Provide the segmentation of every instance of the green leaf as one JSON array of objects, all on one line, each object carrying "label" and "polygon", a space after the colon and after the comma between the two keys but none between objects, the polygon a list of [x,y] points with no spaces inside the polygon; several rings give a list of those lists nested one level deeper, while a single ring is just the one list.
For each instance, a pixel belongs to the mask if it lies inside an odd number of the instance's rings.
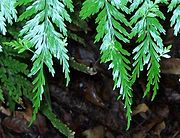
[{"label": "green leaf", "polygon": [[70,138],[74,138],[74,136],[75,132],[73,132],[68,128],[69,127],[65,125],[62,121],[58,119],[56,115],[48,108],[47,107],[46,103],[41,109],[42,113],[51,121],[52,125],[56,128],[63,134],[67,137]]},{"label": "green leaf", "polygon": [[143,3],[143,0],[136,0],[132,1],[132,4],[130,6],[130,12],[132,12],[139,7],[140,4]]},{"label": "green leaf", "polygon": [[102,38],[102,43],[100,48],[101,54],[101,62],[105,63],[109,62],[109,69],[112,69],[112,73],[114,82],[114,89],[119,87],[119,94],[125,102],[126,113],[127,121],[128,119],[127,125],[127,129],[130,127],[131,115],[132,94],[130,78],[131,77],[129,73],[127,72],[130,70],[129,63],[130,65],[130,61],[125,57],[130,55],[127,51],[123,49],[121,44],[120,42],[128,43],[129,41],[129,34],[125,28],[124,29],[124,25],[130,27],[130,23],[127,20],[123,12],[120,12],[120,9],[125,12],[128,13],[127,6],[126,6],[128,1],[124,0],[125,1],[111,1],[111,3],[105,0],[86,0],[83,4],[83,6],[80,13],[80,16],[84,19],[93,15],[97,13],[96,23],[98,24],[96,30],[97,30],[97,34],[95,38],[95,42],[99,42]]},{"label": "green leaf", "polygon": [[[165,31],[159,21],[157,17],[159,17],[164,20],[165,18],[162,12],[160,11],[159,10],[158,3],[162,1],[154,1],[156,2],[154,4],[150,1],[145,1],[142,5],[135,13],[131,19],[131,24],[135,24],[133,28],[132,27],[131,37],[138,36],[138,38],[136,42],[139,43],[138,46],[135,47],[133,51],[134,57],[133,56],[134,61],[133,66],[134,68],[132,72],[132,78],[131,82],[134,83],[139,76],[141,71],[142,71],[144,67],[147,63],[147,68],[148,72],[147,77],[147,82],[146,89],[144,93],[145,97],[149,92],[152,84],[153,86],[153,94],[152,99],[154,99],[157,93],[159,80],[160,76],[160,67],[159,63],[160,61],[160,57],[166,54],[167,52],[165,47],[164,49],[163,41],[161,38],[161,33],[165,34]],[[132,6],[134,10],[137,6],[136,5],[132,5]],[[140,13],[144,13],[145,14],[140,14]],[[166,1],[163,1],[164,2],[166,3]]]},{"label": "green leaf", "polygon": [[[15,48],[21,52],[27,49],[33,52],[33,56],[31,60],[32,60],[33,64],[29,77],[35,76],[33,83],[34,87],[33,92],[33,115],[31,123],[35,120],[42,98],[42,96],[45,91],[45,85],[44,66],[46,65],[50,73],[54,76],[55,72],[53,65],[53,57],[59,60],[60,65],[62,65],[62,71],[64,72],[66,80],[66,84],[67,86],[70,80],[69,73],[70,73],[68,59],[69,61],[68,51],[66,47],[67,45],[66,41],[67,31],[65,21],[71,22],[71,19],[65,7],[66,5],[72,12],[73,10],[72,0],[65,0],[61,1],[57,0],[50,0],[48,1],[42,0],[38,1],[34,1],[30,6],[30,1],[26,3],[25,1],[17,4],[21,5],[25,4],[29,5],[24,13],[19,17],[19,21],[27,19],[27,21],[23,28],[20,32],[20,34],[23,38],[22,43],[13,42],[8,45],[16,45]],[[59,31],[55,30],[59,27]],[[28,44],[24,43],[28,41]],[[64,133],[63,130],[60,131]],[[23,46],[26,45],[26,48]]]},{"label": "green leaf", "polygon": [[103,6],[104,8],[105,1],[103,0],[86,0],[83,4],[83,6],[80,12],[80,16],[83,20],[84,19],[99,12],[99,11]]},{"label": "green leaf", "polygon": [[63,2],[70,10],[72,13],[74,11],[74,7],[72,3],[72,0],[63,0]]},{"label": "green leaf", "polygon": [[1,0],[0,5],[0,34],[1,32],[4,36],[5,35],[7,31],[6,28],[6,22],[12,25],[13,21],[12,23],[13,19],[16,21],[17,19],[17,12],[15,8],[15,6],[16,0],[6,1],[8,0]]},{"label": "green leaf", "polygon": [[[24,63],[20,62],[16,59],[8,55],[2,54],[1,53],[0,60],[0,64],[1,68],[0,69],[0,76],[1,84],[0,91],[1,89],[0,96],[0,100],[3,100],[3,91],[7,91],[6,92],[8,102],[12,103],[12,105],[8,105],[13,109],[15,103],[19,103],[21,101],[21,97],[23,94],[24,93],[29,93],[32,91],[32,87],[31,83],[27,79],[27,75],[29,72],[27,69],[27,65]],[[7,52],[6,49],[5,51]]]},{"label": "green leaf", "polygon": [[179,32],[180,34],[180,2],[177,0],[172,0],[169,6],[168,7],[168,11],[172,11],[174,8],[173,14],[170,20],[171,24],[171,27],[174,26],[174,34],[176,37]]},{"label": "green leaf", "polygon": [[18,0],[15,5],[17,6],[26,5],[34,1],[32,0]]},{"label": "green leaf", "polygon": [[171,0],[171,2],[168,7],[168,11],[172,11],[178,4],[180,4],[179,0]]},{"label": "green leaf", "polygon": [[17,53],[22,53],[27,50],[31,51],[32,53],[32,50],[30,49],[32,45],[31,45],[29,41],[25,40],[23,41],[20,39],[16,40],[14,40],[10,42],[4,42],[3,44],[7,46],[12,47],[16,50],[19,52]]}]

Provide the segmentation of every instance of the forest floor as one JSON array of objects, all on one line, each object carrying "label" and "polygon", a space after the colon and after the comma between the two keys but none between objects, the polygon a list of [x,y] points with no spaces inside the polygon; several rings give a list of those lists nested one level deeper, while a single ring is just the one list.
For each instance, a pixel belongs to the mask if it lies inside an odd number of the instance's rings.
[{"label": "forest floor", "polygon": [[[180,61],[178,55],[180,55],[180,37],[173,39],[173,46],[171,54],[173,58],[168,60],[163,60],[161,64],[163,68],[158,93],[154,101],[151,101],[151,92],[144,98],[142,98],[146,85],[146,72],[143,72],[143,74],[133,86],[133,110],[130,130],[126,131],[126,122],[125,111],[123,107],[123,101],[117,101],[116,99],[118,95],[118,90],[112,90],[113,86],[111,72],[107,70],[106,65],[100,65],[97,61],[96,56],[93,60],[94,54],[87,48],[82,48],[70,51],[73,56],[76,56],[76,61],[90,67],[96,66],[97,71],[89,70],[92,72],[84,73],[71,68],[71,81],[69,87],[64,87],[63,76],[59,73],[56,78],[48,77],[48,82],[49,92],[51,96],[51,103],[53,111],[56,115],[74,131],[76,132],[75,137],[80,138],[156,138],[180,138],[180,86],[179,77],[175,72],[180,72]],[[30,102],[26,99],[24,99],[23,105],[17,105],[16,111],[12,113],[4,104],[0,104],[0,138],[63,138],[64,136],[57,131],[51,124],[49,120],[40,112],[38,113],[36,122],[30,127],[28,127],[28,122],[31,118],[32,108]],[[80,53],[77,55],[73,55],[75,53]]]}]

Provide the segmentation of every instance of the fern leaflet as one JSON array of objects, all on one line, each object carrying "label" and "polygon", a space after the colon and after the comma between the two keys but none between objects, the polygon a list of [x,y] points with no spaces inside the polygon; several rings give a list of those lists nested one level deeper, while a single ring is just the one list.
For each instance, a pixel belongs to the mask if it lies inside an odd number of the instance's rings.
[{"label": "fern leaflet", "polygon": [[[165,31],[162,26],[159,22],[157,18],[163,19],[164,20],[165,18],[162,12],[160,11],[158,6],[159,2],[157,1],[153,3],[152,1],[145,1],[140,8],[139,7],[135,14],[131,19],[131,24],[135,24],[132,30],[131,36],[138,36],[137,43],[141,43],[133,50],[134,58],[133,57],[134,61],[133,65],[134,67],[132,74],[132,82],[133,84],[138,76],[139,78],[140,71],[142,71],[145,64],[146,65],[147,63],[148,75],[147,73],[148,79],[148,81],[146,89],[144,93],[144,97],[150,90],[150,86],[152,85],[154,86],[152,99],[152,101],[157,93],[159,80],[160,76],[160,66],[159,62],[161,56],[167,57],[166,53],[168,52],[166,48],[164,48],[163,42],[160,36],[162,32],[165,35]],[[130,6],[133,7],[135,6]]]},{"label": "fern leaflet", "polygon": [[[171,22],[171,28],[174,24],[174,35],[178,36],[177,35],[179,32],[180,34],[180,1],[178,0],[171,0],[171,2],[168,7],[168,11],[173,11],[173,15],[170,20]],[[174,12],[173,10],[174,8]]]},{"label": "fern leaflet", "polygon": [[46,107],[48,107],[45,103],[41,109],[42,113],[49,119],[55,128],[56,128],[63,134],[67,137],[70,138],[74,138],[74,136],[75,132],[73,132],[66,126],[68,125],[65,125],[62,121],[61,123],[61,119],[60,121],[55,114],[50,110],[51,109]]},{"label": "fern leaflet", "polygon": [[124,0],[125,1],[119,1],[113,0],[110,2],[106,0],[86,0],[83,4],[82,11],[81,9],[80,16],[84,19],[94,14],[98,13],[98,15],[96,19],[96,23],[98,23],[97,30],[97,34],[95,38],[95,42],[97,42],[101,40],[99,39],[103,39],[103,41],[100,49],[102,54],[101,58],[101,62],[102,62],[106,63],[110,61],[109,69],[113,68],[112,69],[112,73],[114,82],[114,89],[116,88],[120,88],[120,95],[125,101],[125,107],[127,110],[126,116],[127,116],[128,121],[127,130],[130,126],[131,115],[132,93],[130,79],[130,74],[128,73],[130,69],[129,64],[129,60],[125,57],[130,55],[127,51],[123,49],[121,44],[120,41],[127,43],[129,42],[128,37],[129,35],[125,28],[121,26],[123,24],[129,27],[130,25],[128,21],[126,19],[124,14],[120,12],[120,10],[125,12],[128,13],[128,9],[127,9],[126,5],[128,1]]},{"label": "fern leaflet", "polygon": [[4,35],[5,35],[7,31],[6,28],[6,22],[7,22],[12,25],[13,21],[12,23],[13,18],[16,22],[17,16],[17,12],[15,8],[15,6],[16,0],[1,0],[0,3],[0,32]]}]

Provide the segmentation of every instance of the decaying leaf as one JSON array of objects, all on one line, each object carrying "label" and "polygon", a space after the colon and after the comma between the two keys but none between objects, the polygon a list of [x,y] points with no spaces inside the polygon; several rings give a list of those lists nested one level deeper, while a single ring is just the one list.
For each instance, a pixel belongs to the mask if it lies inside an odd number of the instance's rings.
[{"label": "decaying leaf", "polygon": [[169,74],[180,75],[180,59],[178,58],[168,58],[170,59],[165,59],[160,62],[161,68],[161,72],[164,73]]},{"label": "decaying leaf", "polygon": [[5,108],[2,106],[0,106],[0,112],[8,116],[12,115],[11,114],[11,111],[10,110]]},{"label": "decaying leaf", "polygon": [[30,121],[32,117],[32,107],[28,106],[25,110],[26,111],[21,112],[23,111],[15,111],[15,115],[16,117],[24,119],[28,122],[30,122]]},{"label": "decaying leaf", "polygon": [[86,130],[82,133],[85,137],[86,135],[86,138],[104,138],[104,132],[105,134],[104,129],[104,127],[102,126],[99,126],[95,127],[91,129]]},{"label": "decaying leaf", "polygon": [[20,118],[14,117],[5,117],[7,118],[3,119],[2,124],[4,127],[8,129],[17,133],[31,133],[32,131],[28,126],[28,124],[26,120]]},{"label": "decaying leaf", "polygon": [[135,108],[132,113],[132,117],[133,116],[140,113],[144,113],[148,111],[149,109],[149,108],[145,103],[141,103],[143,104],[140,104],[136,107]]},{"label": "decaying leaf", "polygon": [[164,121],[156,125],[156,127],[154,129],[154,134],[159,138],[161,138],[160,134],[162,130],[164,130],[166,126],[165,122]]},{"label": "decaying leaf", "polygon": [[93,80],[89,80],[85,79],[79,83],[79,86],[81,90],[82,94],[83,96],[84,94],[85,99],[94,104],[98,106],[103,107],[105,106],[102,100],[98,95],[95,87],[95,82],[94,84]]}]

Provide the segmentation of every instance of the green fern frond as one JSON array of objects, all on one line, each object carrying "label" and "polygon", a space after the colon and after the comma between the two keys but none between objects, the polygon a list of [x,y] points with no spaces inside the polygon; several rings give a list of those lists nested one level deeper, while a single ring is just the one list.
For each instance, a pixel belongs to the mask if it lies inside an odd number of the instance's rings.
[{"label": "green fern frond", "polygon": [[7,46],[11,47],[18,51],[18,53],[22,53],[27,50],[32,51],[30,52],[34,52],[30,49],[31,47],[32,46],[29,41],[25,40],[23,42],[23,40],[19,38],[18,40],[14,40],[10,42],[4,42],[3,44]]},{"label": "green fern frond", "polygon": [[134,68],[132,74],[132,82],[133,84],[138,76],[139,78],[140,71],[142,71],[145,64],[146,65],[147,63],[148,75],[147,73],[148,79],[148,81],[146,89],[144,93],[144,97],[150,90],[150,86],[152,85],[154,86],[152,99],[154,99],[155,95],[157,94],[159,78],[160,78],[160,64],[159,66],[160,57],[165,55],[165,49],[167,48],[164,48],[163,41],[160,36],[161,34],[165,34],[165,31],[162,26],[159,22],[157,18],[163,19],[164,20],[165,18],[163,14],[159,9],[157,0],[154,4],[152,1],[145,1],[140,8],[139,7],[135,14],[131,19],[131,24],[135,24],[135,25],[132,30],[131,36],[134,37],[134,36],[138,36],[137,41],[139,44],[133,51],[134,57],[134,62],[133,64]]},{"label": "green fern frond", "polygon": [[8,96],[15,102],[18,103],[20,99],[24,92],[26,93],[30,93],[32,89],[31,83],[28,81],[26,77],[28,73],[29,73],[27,69],[27,65],[24,63],[22,63],[15,59],[9,56],[5,55],[1,55],[0,60],[0,67],[1,65],[0,71],[0,75],[1,89],[2,91],[6,91]]},{"label": "green fern frond", "polygon": [[[42,94],[44,93],[44,88],[45,82],[43,70],[44,64],[48,67],[49,71],[54,77],[55,71],[53,67],[53,62],[52,58],[54,57],[58,59],[63,67],[63,71],[65,74],[66,82],[67,85],[70,79],[69,76],[69,66],[68,62],[69,58],[67,54],[67,52],[68,52],[66,48],[67,44],[66,41],[67,31],[66,26],[64,22],[66,21],[71,22],[71,21],[70,17],[65,8],[66,5],[72,12],[73,10],[72,0],[65,0],[61,1],[55,0],[40,0],[32,3],[26,10],[19,18],[19,22],[25,19],[29,19],[26,23],[26,24],[20,32],[20,35],[23,36],[23,41],[29,41],[31,45],[32,44],[31,48],[35,48],[35,50],[34,54],[32,58],[33,64],[33,66],[29,75],[30,76],[36,76],[35,81],[34,79],[33,83],[35,87],[33,91],[34,95],[33,107],[34,105],[34,117],[37,112],[40,105],[40,102],[42,98]],[[60,33],[56,31],[54,24],[59,28]],[[20,5],[25,4],[27,4],[25,0],[24,2],[19,3]]]},{"label": "green fern frond", "polygon": [[17,12],[15,8],[15,6],[16,0],[1,0],[0,3],[0,34],[1,32],[4,36],[5,35],[7,31],[6,28],[6,22],[12,25],[13,21],[12,23],[13,18],[16,22],[17,18]]},{"label": "green fern frond", "polygon": [[171,27],[174,26],[174,34],[176,37],[179,32],[180,34],[180,1],[178,0],[171,0],[171,2],[168,7],[168,11],[173,11],[173,15],[170,20],[171,24],[170,23]]},{"label": "green fern frond", "polygon": [[57,129],[63,134],[67,137],[70,138],[74,138],[74,136],[75,132],[73,132],[69,129],[67,125],[66,125],[59,119],[57,117],[49,108],[46,107],[48,107],[45,103],[44,105],[41,109],[42,113],[50,120],[53,126]]},{"label": "green fern frond", "polygon": [[102,54],[101,61],[102,62],[106,63],[110,61],[109,69],[112,69],[112,73],[114,82],[114,89],[116,88],[120,88],[120,95],[125,102],[125,107],[127,111],[126,115],[128,120],[127,126],[127,130],[130,126],[131,114],[132,94],[130,78],[131,77],[129,73],[128,73],[130,69],[129,65],[130,61],[125,57],[130,55],[129,54],[128,52],[122,48],[120,41],[126,43],[130,42],[128,38],[129,34],[126,30],[122,25],[123,24],[129,27],[130,27],[130,25],[126,18],[124,14],[119,11],[127,11],[128,13],[126,5],[128,1],[124,0],[125,1],[118,1],[112,0],[114,1],[109,2],[106,0],[86,0],[83,4],[82,11],[81,9],[80,16],[84,19],[94,14],[98,13],[98,15],[96,19],[96,23],[98,23],[97,29],[97,34],[95,38],[95,42],[97,42],[103,39],[103,41],[100,49]]}]

